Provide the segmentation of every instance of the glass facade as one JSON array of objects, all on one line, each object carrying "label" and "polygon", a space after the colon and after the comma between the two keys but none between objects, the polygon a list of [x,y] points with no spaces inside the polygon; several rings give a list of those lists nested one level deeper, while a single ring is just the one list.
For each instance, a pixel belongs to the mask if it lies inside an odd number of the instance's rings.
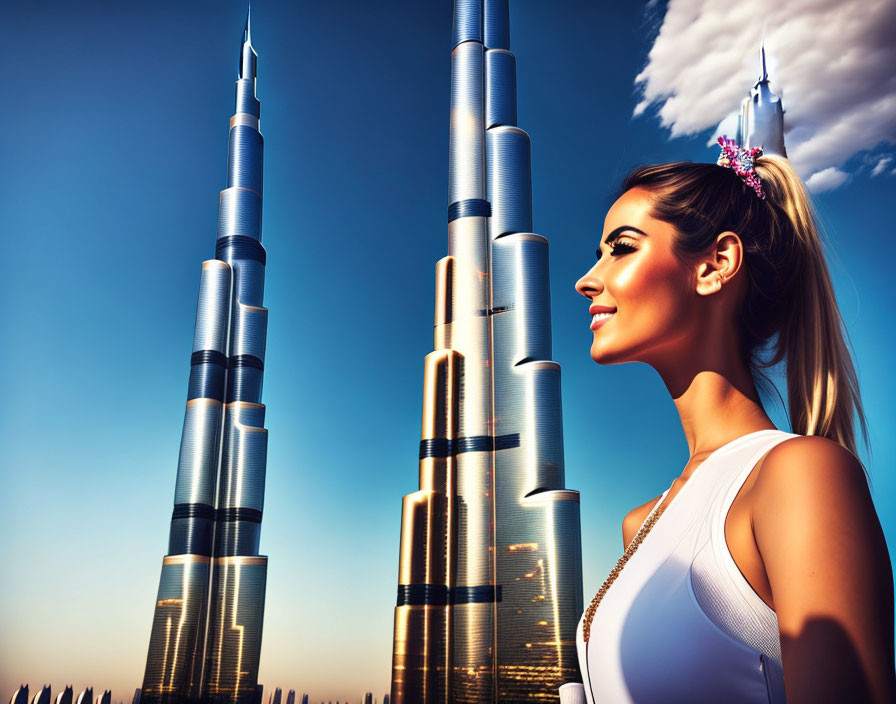
[{"label": "glass facade", "polygon": [[575,628],[582,611],[581,544],[578,493],[565,488],[559,365],[552,360],[547,239],[533,233],[529,136],[516,126],[516,66],[509,48],[508,0],[455,0],[449,148],[449,253],[436,266],[435,351],[426,357],[420,459],[420,490],[404,498],[393,652],[392,701],[396,703],[461,703],[557,701],[559,685],[579,679],[575,645]]}]

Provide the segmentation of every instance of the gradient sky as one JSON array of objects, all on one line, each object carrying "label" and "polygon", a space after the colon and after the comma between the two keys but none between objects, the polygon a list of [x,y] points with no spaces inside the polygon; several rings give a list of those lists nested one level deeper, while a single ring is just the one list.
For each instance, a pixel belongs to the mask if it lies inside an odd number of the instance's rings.
[{"label": "gradient sky", "polygon": [[[244,4],[208,0],[185,3],[18,3],[5,9],[5,99],[1,115],[0,225],[4,239],[4,318],[0,510],[0,695],[7,696],[18,683],[111,687],[114,700],[127,699],[141,683],[162,556],[166,552],[201,262],[214,256],[218,190],[223,188]],[[402,495],[416,490],[423,358],[431,350],[435,262],[446,253],[447,159],[451,1],[260,2],[252,10],[265,148],[264,243],[268,253],[266,304],[270,310],[264,397],[270,438],[262,553],[270,556],[260,682],[332,700],[388,691]],[[638,162],[716,159],[705,134],[670,140],[653,114],[633,119],[635,77],[645,62],[655,28],[640,3],[514,1],[510,37],[518,60],[519,123],[532,137],[535,231],[550,238],[554,358],[562,364],[567,486],[581,491],[585,594],[592,595],[621,552],[620,524],[625,512],[668,488],[688,457],[675,408],[655,372],[645,366],[598,367],[590,360],[587,304],[572,287],[589,266],[618,180]],[[817,199],[839,300],[854,347],[874,451],[867,460],[875,500],[890,546],[896,544],[894,368],[892,177],[871,179],[866,172]]]}]

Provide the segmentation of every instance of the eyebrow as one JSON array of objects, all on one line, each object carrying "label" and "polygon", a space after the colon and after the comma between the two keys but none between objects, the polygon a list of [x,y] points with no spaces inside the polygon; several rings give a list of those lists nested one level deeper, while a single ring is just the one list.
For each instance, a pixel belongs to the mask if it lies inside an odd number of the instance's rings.
[{"label": "eyebrow", "polygon": [[[633,226],[624,225],[615,229],[607,235],[606,239],[601,244],[609,245],[627,231],[635,232],[645,237],[648,235],[641,230]],[[598,259],[601,255],[601,245],[599,244],[597,251]]]}]

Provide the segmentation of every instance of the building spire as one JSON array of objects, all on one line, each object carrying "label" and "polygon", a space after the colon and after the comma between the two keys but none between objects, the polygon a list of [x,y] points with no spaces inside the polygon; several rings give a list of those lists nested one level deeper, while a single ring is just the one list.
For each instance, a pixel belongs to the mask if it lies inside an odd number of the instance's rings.
[{"label": "building spire", "polygon": [[759,82],[767,82],[768,80],[765,51],[764,44],[764,38],[761,40],[760,51],[761,74]]},{"label": "building spire", "polygon": [[248,5],[246,20],[243,36],[240,58],[240,66],[239,79],[252,79],[256,78],[257,72],[257,56],[251,42],[251,4]]}]

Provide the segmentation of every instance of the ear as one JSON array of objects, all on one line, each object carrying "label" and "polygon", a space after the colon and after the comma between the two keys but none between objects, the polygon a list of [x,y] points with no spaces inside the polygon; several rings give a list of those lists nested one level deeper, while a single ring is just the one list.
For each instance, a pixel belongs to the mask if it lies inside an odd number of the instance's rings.
[{"label": "ear", "polygon": [[698,262],[696,274],[696,292],[700,295],[711,295],[721,290],[725,284],[729,283],[741,267],[743,260],[743,245],[738,235],[730,231],[719,233],[715,242]]}]

